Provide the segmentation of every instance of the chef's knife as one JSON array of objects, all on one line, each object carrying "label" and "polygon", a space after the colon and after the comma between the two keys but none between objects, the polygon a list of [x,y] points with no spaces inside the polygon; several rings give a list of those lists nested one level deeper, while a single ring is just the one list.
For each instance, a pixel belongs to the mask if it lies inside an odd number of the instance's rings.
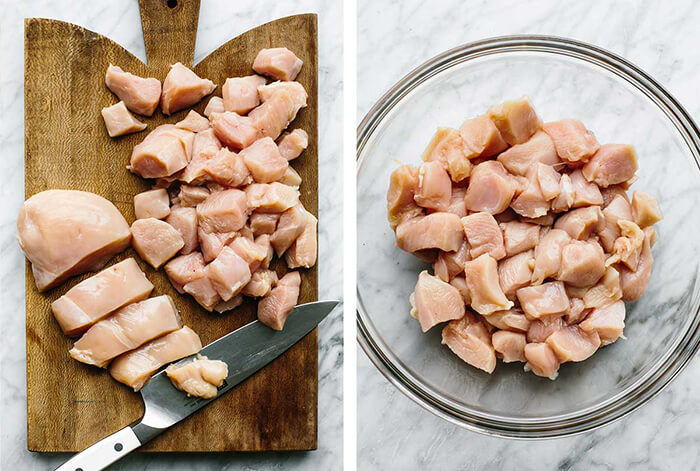
[{"label": "chef's knife", "polygon": [[272,361],[313,330],[330,312],[341,308],[340,301],[318,301],[297,306],[287,320],[282,331],[274,331],[256,320],[228,334],[203,348],[200,354],[214,360],[221,360],[228,364],[228,376],[221,386],[216,397],[208,400],[192,397],[174,388],[164,371],[158,373],[140,390],[145,406],[144,416],[137,422],[99,441],[60,466],[56,471],[99,471],[113,463],[219,397]]}]

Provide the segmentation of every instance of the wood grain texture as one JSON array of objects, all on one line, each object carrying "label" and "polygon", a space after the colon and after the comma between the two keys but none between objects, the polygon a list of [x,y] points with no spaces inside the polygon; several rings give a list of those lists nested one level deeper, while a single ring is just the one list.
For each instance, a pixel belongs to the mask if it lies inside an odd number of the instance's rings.
[{"label": "wood grain texture", "polygon": [[[99,110],[118,101],[104,85],[104,74],[109,62],[141,76],[164,78],[169,64],[178,60],[189,66],[192,62],[199,1],[179,0],[177,8],[169,9],[165,0],[140,0],[148,66],[109,39],[72,24],[46,19],[25,20],[25,197],[52,188],[87,190],[102,195],[114,203],[131,223],[133,219],[133,195],[149,188],[150,183],[125,170],[133,146],[159,124],[177,122],[185,116],[187,109],[167,118],[157,111],[153,118],[147,119],[148,131],[115,139],[108,138]],[[67,355],[72,341],[63,336],[50,311],[50,303],[90,273],[73,279],[45,294],[37,293],[28,263],[26,274],[28,429],[28,449],[35,451],[78,451],[139,418],[143,412],[140,396],[114,380],[105,371],[76,362]],[[315,330],[273,363],[218,400],[143,447],[148,451],[243,451],[316,449],[317,439],[317,339]],[[310,147],[292,164],[302,177],[301,199],[306,208],[317,215],[317,42],[316,15],[299,15],[270,22],[229,41],[194,67],[195,72],[219,85],[214,94],[220,96],[220,88],[226,77],[250,74],[254,57],[262,47],[289,47],[305,62],[298,79],[309,92],[309,106],[301,111],[292,126],[305,129],[310,135]],[[255,318],[255,303],[250,301],[229,314],[213,315],[200,308],[191,297],[177,294],[162,271],[151,270],[131,248],[109,263],[134,256],[155,286],[153,295],[170,294],[181,312],[184,322],[198,332],[205,345]],[[300,303],[317,300],[317,270],[303,270]],[[195,107],[201,113],[207,99]],[[281,274],[285,267],[278,263],[276,267]]]}]

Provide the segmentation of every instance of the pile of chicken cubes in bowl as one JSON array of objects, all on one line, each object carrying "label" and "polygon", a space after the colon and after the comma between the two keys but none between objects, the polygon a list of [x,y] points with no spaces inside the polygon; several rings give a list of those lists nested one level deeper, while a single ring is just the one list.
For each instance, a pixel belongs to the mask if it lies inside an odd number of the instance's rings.
[{"label": "pile of chicken cubes in bowl", "polygon": [[594,134],[576,119],[542,123],[528,99],[518,99],[492,108],[486,113],[463,123],[459,129],[439,128],[423,154],[423,163],[417,168],[403,164],[392,173],[387,198],[388,216],[398,247],[433,265],[433,274],[422,271],[410,299],[411,311],[424,333],[442,322],[442,342],[466,363],[492,374],[498,357],[505,362],[525,362],[525,370],[555,380],[562,362],[584,360],[624,335],[625,302],[639,299],[647,289],[653,262],[651,249],[657,238],[653,225],[661,219],[660,207],[652,196],[640,191],[626,192],[634,181],[638,165],[634,147],[622,144],[599,144]]}]

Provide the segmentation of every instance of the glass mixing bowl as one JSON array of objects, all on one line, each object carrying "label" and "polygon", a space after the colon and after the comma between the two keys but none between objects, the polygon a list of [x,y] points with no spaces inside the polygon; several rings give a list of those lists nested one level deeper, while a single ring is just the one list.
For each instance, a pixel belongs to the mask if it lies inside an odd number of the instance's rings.
[{"label": "glass mixing bowl", "polygon": [[[358,257],[358,333],[360,345],[379,370],[402,392],[433,413],[463,427],[488,434],[518,438],[560,437],[587,431],[619,419],[647,402],[680,372],[699,347],[700,181],[700,137],[697,127],[682,106],[651,77],[621,57],[591,45],[567,39],[538,36],[510,36],[468,44],[435,57],[408,74],[373,107],[359,126],[357,191]],[[420,271],[428,266],[394,246],[394,236],[386,219],[386,195],[390,174],[400,161],[417,165],[421,154],[438,126],[458,127],[466,118],[482,114],[492,105],[524,95],[529,96],[544,122],[572,117],[582,120],[601,142],[633,143],[639,155],[639,180],[632,188],[649,192],[658,199],[665,218],[656,226],[660,237],[653,250],[655,261],[647,293],[637,302],[627,304],[625,339],[601,349],[586,362],[562,364],[557,381],[551,381],[523,371],[523,365],[499,363],[491,376],[468,365],[441,344],[440,326],[423,335],[416,321],[409,316],[409,298]]]}]

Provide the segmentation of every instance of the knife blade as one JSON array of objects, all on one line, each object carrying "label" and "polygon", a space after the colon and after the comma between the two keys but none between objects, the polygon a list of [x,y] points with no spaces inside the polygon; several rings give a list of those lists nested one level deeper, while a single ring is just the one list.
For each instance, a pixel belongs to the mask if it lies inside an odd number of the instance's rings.
[{"label": "knife blade", "polygon": [[[216,397],[211,399],[189,397],[174,387],[162,369],[140,390],[146,411],[140,420],[101,440],[76,455],[59,467],[55,471],[99,471],[155,437],[167,429],[218,398],[275,359],[308,334],[329,314],[342,306],[341,301],[319,301],[296,306],[287,320],[282,331],[275,331],[256,320],[222,337],[203,348],[199,353],[211,359],[224,361],[229,366],[228,375],[219,389]],[[189,357],[180,361],[188,361]]]}]

